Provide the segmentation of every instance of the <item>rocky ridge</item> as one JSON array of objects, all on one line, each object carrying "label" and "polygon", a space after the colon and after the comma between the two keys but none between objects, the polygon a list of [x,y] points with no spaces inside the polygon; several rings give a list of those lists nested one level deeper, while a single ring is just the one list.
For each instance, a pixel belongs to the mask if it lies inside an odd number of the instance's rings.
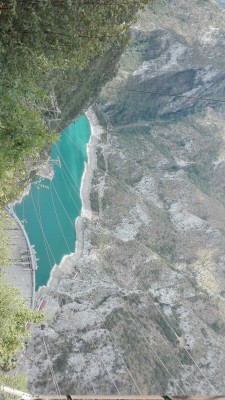
[{"label": "rocky ridge", "polygon": [[[213,1],[192,0],[188,2],[171,0],[167,2],[161,0],[141,14],[132,32],[133,39],[121,59],[117,77],[104,88],[95,111],[100,123],[104,128],[97,146],[97,163],[90,193],[92,213],[86,213],[78,223],[83,223],[83,246],[78,254],[65,260],[59,268],[55,268],[47,287],[40,289],[38,296],[47,298],[47,326],[43,332],[61,392],[108,393],[169,392],[173,394],[210,393],[222,393],[225,362],[223,354],[225,317],[224,310],[225,208],[224,193],[225,183],[224,104],[201,99],[224,98],[224,61],[225,32],[224,11]],[[22,367],[29,372],[30,390],[37,393],[55,391],[49,367],[50,363],[43,346],[40,328],[34,329]],[[160,93],[181,95],[186,97],[165,97]],[[129,89],[143,91],[134,93]]]}]

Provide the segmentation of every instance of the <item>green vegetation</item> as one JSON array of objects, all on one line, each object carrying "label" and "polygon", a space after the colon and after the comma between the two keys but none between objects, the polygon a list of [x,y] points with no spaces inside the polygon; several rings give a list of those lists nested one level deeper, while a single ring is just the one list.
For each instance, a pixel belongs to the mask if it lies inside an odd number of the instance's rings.
[{"label": "green vegetation", "polygon": [[112,330],[120,320],[126,321],[124,320],[127,318],[127,314],[122,307],[119,307],[115,309],[106,317],[105,322],[103,327],[104,327],[107,329]]},{"label": "green vegetation", "polygon": [[[0,371],[0,381],[2,385],[14,388],[15,389],[23,391],[27,391],[27,378],[26,374],[20,373],[12,373],[4,374],[6,373]],[[6,394],[1,393],[0,396],[5,399],[8,400],[15,400],[15,396],[8,394],[4,393]]]},{"label": "green vegetation", "polygon": [[203,166],[199,164],[193,164],[187,168],[188,177],[204,194],[208,195],[210,194],[210,190],[208,182],[205,178],[205,171],[204,166]]},{"label": "green vegetation", "polygon": [[156,250],[159,255],[167,260],[172,261],[175,259],[175,255],[176,245],[175,241],[171,240],[172,241],[165,241],[163,244],[156,248]]},{"label": "green vegetation", "polygon": [[91,195],[91,207],[94,212],[98,213],[99,211],[99,201],[98,194],[97,190],[92,190]]},{"label": "green vegetation", "polygon": [[[92,0],[1,0],[0,4],[0,26],[1,32],[0,47],[0,208],[22,194],[35,172],[35,164],[41,161],[51,144],[56,138],[56,134],[87,106],[96,97],[102,86],[113,75],[117,61],[127,41],[129,24],[133,21],[137,10],[146,4],[148,0],[118,0],[114,1]],[[20,348],[23,341],[28,335],[25,325],[26,321],[39,322],[43,318],[42,314],[29,310],[19,296],[17,290],[5,282],[4,277],[0,271],[0,369],[9,370],[13,365],[13,356]],[[8,265],[10,258],[6,244],[5,223],[9,223],[1,210],[0,219],[0,265]],[[4,375],[4,380],[0,375],[1,382],[7,383],[8,375]],[[23,384],[11,384],[23,390]],[[92,201],[96,204],[97,198]]]},{"label": "green vegetation", "polygon": [[187,365],[191,365],[193,364],[193,360],[191,354],[190,355],[190,351],[191,350],[187,351],[183,348],[179,351],[179,356],[181,364]]},{"label": "green vegetation", "polygon": [[167,374],[165,369],[163,367],[162,369],[162,364],[157,362],[155,362],[154,371],[154,378],[156,382],[159,382],[160,389],[164,391],[164,393],[167,389],[168,385],[168,374]]},{"label": "green vegetation", "polygon": [[[128,24],[132,21],[137,10],[145,4],[147,0],[100,1],[70,0],[65,1],[57,0],[3,0],[0,4],[0,26],[1,32],[0,67],[1,71],[0,88],[0,205],[9,202],[22,192],[27,184],[31,173],[31,166],[43,147],[48,146],[55,138],[54,130],[61,131],[61,124],[69,123],[68,118],[74,118],[97,92],[113,71],[108,67],[111,63],[114,67],[123,46],[127,39]],[[60,113],[59,106],[62,110],[69,109],[65,117]],[[74,99],[70,106],[68,99]]]},{"label": "green vegetation", "polygon": [[10,226],[10,222],[7,217],[5,210],[1,210],[0,208],[0,266],[7,265],[9,265],[11,261],[10,256],[7,245],[7,241],[6,228]]},{"label": "green vegetation", "polygon": [[221,328],[217,321],[216,321],[211,324],[210,325],[210,326],[213,330],[214,332],[219,333],[221,332]]},{"label": "green vegetation", "polygon": [[27,321],[38,323],[43,319],[43,312],[33,311],[26,307],[24,301],[18,297],[18,290],[5,282],[3,274],[0,274],[0,318],[1,322],[0,331],[0,368],[9,369],[13,366],[13,356],[19,349],[23,340],[30,335],[25,325]]},{"label": "green vegetation", "polygon": [[173,345],[177,345],[177,338],[175,334],[176,332],[177,336],[181,336],[182,334],[181,330],[179,326],[179,321],[177,315],[173,315],[169,317],[167,316],[165,320],[161,315],[162,314],[155,314],[154,319],[154,321],[158,324],[160,331]]}]

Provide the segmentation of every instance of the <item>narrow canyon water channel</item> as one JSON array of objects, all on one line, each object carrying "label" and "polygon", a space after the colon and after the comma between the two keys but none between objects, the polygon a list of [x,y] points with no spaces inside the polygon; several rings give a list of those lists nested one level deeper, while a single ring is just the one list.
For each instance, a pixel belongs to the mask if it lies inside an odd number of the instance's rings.
[{"label": "narrow canyon water channel", "polygon": [[46,285],[52,268],[55,264],[59,264],[63,256],[75,251],[76,232],[75,231],[75,220],[81,211],[80,187],[85,163],[87,159],[86,146],[89,140],[90,134],[90,128],[88,120],[85,116],[81,116],[68,126],[61,134],[57,142],[52,145],[51,152],[51,163],[54,170],[54,176],[52,180],[46,179],[41,180],[37,177],[35,177],[30,189],[29,194],[24,197],[21,203],[16,204],[15,211],[20,220],[23,222],[31,244],[35,246],[38,268],[36,272],[36,290],[39,286]]}]

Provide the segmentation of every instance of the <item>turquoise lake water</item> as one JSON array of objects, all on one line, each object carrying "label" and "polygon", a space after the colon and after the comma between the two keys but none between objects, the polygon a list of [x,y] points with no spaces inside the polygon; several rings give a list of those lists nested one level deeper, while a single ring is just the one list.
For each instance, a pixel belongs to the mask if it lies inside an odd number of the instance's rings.
[{"label": "turquoise lake water", "polygon": [[61,134],[59,140],[52,146],[51,153],[51,160],[58,160],[57,163],[53,161],[54,173],[54,178],[50,181],[46,179],[40,181],[36,176],[30,190],[29,194],[24,197],[22,202],[15,206],[15,211],[20,220],[24,220],[24,225],[30,241],[35,247],[36,253],[38,260],[38,268],[36,272],[36,289],[42,285],[46,285],[52,268],[54,264],[59,264],[64,254],[74,253],[76,236],[75,227],[75,218],[79,215],[81,210],[80,187],[82,176],[84,169],[84,162],[87,161],[86,146],[90,136],[90,128],[88,120],[85,116],[81,116],[68,126]]}]

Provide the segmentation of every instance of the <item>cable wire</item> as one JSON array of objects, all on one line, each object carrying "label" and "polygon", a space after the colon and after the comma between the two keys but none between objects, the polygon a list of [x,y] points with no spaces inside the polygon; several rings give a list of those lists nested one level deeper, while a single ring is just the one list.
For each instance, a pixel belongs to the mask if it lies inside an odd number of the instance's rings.
[{"label": "cable wire", "polygon": [[[137,385],[136,382],[134,381],[134,378],[132,377],[133,382],[135,382],[135,384],[137,388]],[[111,375],[109,375],[110,376],[110,378],[112,380],[112,378]],[[181,363],[179,364],[182,365],[185,368]],[[126,367],[128,369],[127,366]],[[121,355],[120,355],[121,358]],[[108,371],[107,372],[109,373]],[[128,371],[130,371],[128,370]],[[75,144],[75,143],[74,143]],[[125,363],[125,362],[124,362]],[[126,364],[125,365],[126,365]]]},{"label": "cable wire", "polygon": [[52,193],[51,186],[52,182],[50,180],[50,188],[49,186],[50,192],[52,203],[54,210],[57,221],[61,232],[65,243],[67,248],[68,252],[71,253],[71,251],[69,247],[68,243],[66,239],[60,222],[57,211],[55,205],[54,199]]},{"label": "cable wire", "polygon": [[[146,342],[150,347],[152,351],[156,357],[160,362],[166,371],[169,375],[173,382],[176,384],[174,378],[168,369],[165,364],[154,349],[150,342],[142,333],[138,327],[135,321],[131,316],[128,310],[126,308],[125,310],[141,335]],[[178,383],[177,385],[183,395],[185,394],[179,385]]]},{"label": "cable wire", "polygon": [[[41,229],[42,235],[44,240],[46,251],[50,264],[51,266],[52,264],[52,263],[50,259],[49,254],[50,251],[52,258],[54,263],[54,257],[51,251],[48,241],[44,232],[44,231],[40,217],[38,214],[34,201],[32,191],[30,191],[31,198],[33,205],[34,209],[39,225]],[[39,213],[40,215],[40,206],[39,208]],[[49,250],[49,252],[48,253],[48,248]]]},{"label": "cable wire", "polygon": [[50,366],[50,371],[52,376],[53,382],[55,386],[57,394],[61,395],[61,394],[58,384],[55,373],[54,372],[51,359],[50,356],[45,340],[42,330],[41,332],[42,340],[44,345],[47,356],[49,360]]},{"label": "cable wire", "polygon": [[[192,360],[194,364],[195,364],[197,368],[201,373],[203,375],[207,382],[216,394],[218,394],[216,390],[212,384],[210,382],[204,373],[198,365],[188,350],[185,347],[185,350]],[[145,291],[150,297],[153,305],[155,306],[157,310],[161,315],[167,325],[171,330],[177,339],[177,335],[176,333],[169,323],[165,317],[155,304],[155,303],[152,298],[152,297],[149,292]],[[105,119],[107,124],[109,124],[108,123],[103,113],[102,113]],[[125,187],[121,185],[123,191],[125,191],[124,188]],[[210,272],[212,272],[211,269]]]},{"label": "cable wire", "polygon": [[[171,374],[168,372],[170,371],[166,371],[170,374],[171,379],[172,378]],[[207,382],[212,386],[209,381]],[[56,191],[56,193],[58,197],[58,193]],[[224,100],[224,102],[225,102],[225,101]],[[54,189],[54,186],[53,187]],[[64,209],[65,211],[65,208]],[[67,215],[68,215],[68,214],[67,213]],[[73,226],[74,226],[74,225],[73,224]],[[173,330],[173,332],[174,332],[174,331]],[[175,335],[176,335],[176,334],[175,333]],[[158,356],[157,355],[157,357],[158,357]],[[162,364],[162,361],[161,362]],[[165,366],[165,368],[166,368],[166,367]],[[200,371],[201,371],[201,370],[200,369]],[[206,379],[207,379],[207,378],[206,377]],[[116,385],[115,386],[116,388]],[[117,389],[118,391],[118,388]],[[214,388],[214,390],[215,390],[215,389]]]},{"label": "cable wire", "polygon": [[[102,358],[100,360],[102,363],[104,367],[107,372],[108,375],[110,379],[117,391],[119,395],[121,394],[119,390],[117,385],[116,385],[115,381],[112,376],[108,368]],[[94,346],[96,350],[97,352],[97,347],[92,339],[90,337],[90,340],[93,346]],[[87,331],[88,326],[86,329],[86,333]]]},{"label": "cable wire", "polygon": [[63,209],[69,220],[69,221],[75,230],[75,224],[71,219],[64,206],[61,199],[60,198],[58,193],[52,181],[52,186],[60,203]]},{"label": "cable wire", "polygon": [[118,348],[118,347],[115,342],[112,338],[112,334],[114,337],[116,335],[113,335],[106,326],[104,321],[103,320],[103,324],[107,332],[109,337],[110,337],[110,339],[117,351],[128,373],[133,382],[139,393],[140,395],[141,393],[141,391],[135,379],[127,366],[127,365]]},{"label": "cable wire", "polygon": [[[64,158],[63,158],[61,153],[56,143],[55,143],[60,159],[61,160],[63,164],[66,168],[68,172],[71,177],[72,178],[69,178],[69,175],[68,178],[69,179],[74,182],[76,188],[80,191],[80,189],[77,183],[71,173],[66,163]],[[80,209],[79,211],[78,207],[74,201],[73,199],[73,201],[75,206],[79,214],[80,213]],[[64,175],[62,170],[60,167],[60,169],[62,173],[64,182],[66,181],[65,180]],[[68,191],[69,193],[69,190],[67,185],[65,182]]]},{"label": "cable wire", "polygon": [[[176,97],[180,98],[193,99],[205,101],[216,102],[221,103],[225,103],[225,100],[221,99],[210,98],[198,96],[190,95],[191,96],[186,95],[182,95],[170,93],[165,93],[161,92],[144,90],[134,89],[124,88],[123,86],[123,91],[134,93],[150,94],[168,97]],[[117,90],[119,89],[111,86],[108,86],[106,87],[112,90]]]},{"label": "cable wire", "polygon": [[[181,243],[179,244],[180,248],[181,248],[186,251],[197,261],[212,274],[218,279],[220,280],[222,284],[224,283],[222,279],[216,275],[217,274],[213,271],[206,265],[200,260],[198,259],[196,255],[191,252],[191,251],[187,249]],[[115,179],[123,192],[128,192],[132,191],[134,195],[135,194],[136,194],[134,190],[129,186],[128,185],[128,190],[126,186],[127,186],[126,182],[122,185],[119,179],[114,175],[110,172],[110,174],[107,170],[107,174],[111,177]],[[105,119],[105,120],[108,125],[108,122],[103,112],[102,111],[98,106],[99,109]],[[149,208],[149,204],[143,199],[141,199],[145,205]],[[162,226],[159,221],[158,220],[158,225],[161,226]],[[101,165],[101,162],[99,162],[99,165]],[[167,259],[166,261],[168,262]],[[225,285],[224,288],[225,290]]]},{"label": "cable wire", "polygon": [[[211,273],[216,276],[216,278],[221,280],[222,283],[222,280],[216,275],[217,274],[213,271],[206,265],[200,260],[192,253],[181,244],[180,243],[180,247],[188,251],[191,256],[193,257],[204,267]],[[125,190],[128,191],[132,190],[129,186],[127,190],[126,189],[126,182],[123,186],[116,176],[111,173],[110,174],[107,170],[107,174],[114,179],[115,179],[120,186],[123,192],[124,191],[125,193]],[[102,111],[102,109],[101,111],[98,105],[97,105],[100,111],[105,119],[106,123],[111,125],[107,120]],[[118,132],[115,130],[110,130],[107,128],[106,128],[108,132]],[[148,208],[149,207],[148,203],[142,199],[142,200]],[[70,141],[76,146],[78,145],[70,138]],[[102,168],[104,168],[103,164],[100,162],[98,162],[98,165],[102,166]],[[206,289],[213,295],[214,295],[210,289]],[[170,265],[168,261],[169,260],[163,259],[168,263],[166,264]],[[60,129],[62,130],[62,129],[58,123],[57,123]],[[158,221],[158,225],[163,226],[159,223]],[[183,277],[184,280],[183,274],[180,275]],[[161,257],[162,257],[160,254],[158,255]],[[78,150],[82,151],[81,149]],[[133,192],[135,195],[134,191]]]},{"label": "cable wire", "polygon": [[65,185],[67,189],[69,195],[75,207],[79,214],[80,214],[80,210],[79,210],[75,201],[73,197],[66,181],[62,168],[60,168],[61,174]]}]

